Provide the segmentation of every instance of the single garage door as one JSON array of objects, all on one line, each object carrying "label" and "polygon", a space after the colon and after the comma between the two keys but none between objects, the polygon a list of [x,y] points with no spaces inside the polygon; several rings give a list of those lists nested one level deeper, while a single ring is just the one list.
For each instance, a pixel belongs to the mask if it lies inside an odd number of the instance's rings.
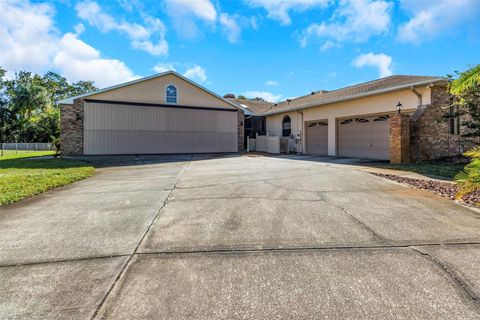
[{"label": "single garage door", "polygon": [[205,153],[238,152],[238,116],[236,110],[221,109],[217,110],[175,106],[137,105],[96,101],[98,102],[84,102],[84,153],[89,155],[102,154],[157,154],[180,153]]},{"label": "single garage door", "polygon": [[322,120],[320,121],[314,121],[306,123],[306,154],[324,155],[328,155],[328,124],[327,120]]},{"label": "single garage door", "polygon": [[337,137],[338,147],[338,155],[341,156],[389,160],[389,115],[380,115],[380,116],[360,117],[338,120],[337,127],[338,139]]}]

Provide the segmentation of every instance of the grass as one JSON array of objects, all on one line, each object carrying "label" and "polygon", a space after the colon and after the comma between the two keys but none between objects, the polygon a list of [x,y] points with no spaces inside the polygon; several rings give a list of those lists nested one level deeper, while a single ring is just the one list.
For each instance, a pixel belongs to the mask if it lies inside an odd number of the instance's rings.
[{"label": "grass", "polygon": [[383,166],[383,168],[415,172],[417,173],[453,179],[457,173],[463,170],[464,164],[435,161],[429,161],[427,162],[423,162],[408,164],[390,164]]},{"label": "grass", "polygon": [[13,150],[3,150],[3,155],[2,157],[2,152],[0,150],[0,158],[1,160],[18,158],[24,158],[28,157],[39,156],[54,155],[56,151],[37,151],[17,150],[19,151]]},{"label": "grass", "polygon": [[55,154],[51,151],[44,152],[40,152],[20,154],[11,154],[0,157],[0,207],[39,193],[83,179],[93,175],[95,168],[80,161],[60,158],[35,159],[36,157]]}]

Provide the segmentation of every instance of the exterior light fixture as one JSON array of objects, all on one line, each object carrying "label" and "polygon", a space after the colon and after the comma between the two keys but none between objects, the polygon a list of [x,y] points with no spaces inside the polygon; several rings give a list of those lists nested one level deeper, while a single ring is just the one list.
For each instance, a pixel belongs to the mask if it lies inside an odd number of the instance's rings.
[{"label": "exterior light fixture", "polygon": [[396,104],[396,109],[398,113],[401,113],[402,107],[402,105],[400,101],[399,101],[397,105]]}]

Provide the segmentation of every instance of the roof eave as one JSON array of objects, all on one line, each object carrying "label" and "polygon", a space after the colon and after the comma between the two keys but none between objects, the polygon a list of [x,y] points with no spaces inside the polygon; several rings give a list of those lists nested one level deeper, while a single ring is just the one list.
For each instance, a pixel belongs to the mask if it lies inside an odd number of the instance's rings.
[{"label": "roof eave", "polygon": [[418,86],[427,86],[431,84],[435,84],[441,82],[446,82],[447,84],[448,80],[444,78],[438,78],[420,82],[383,89],[373,91],[354,95],[349,96],[335,100],[322,102],[315,102],[302,105],[295,107],[279,110],[271,111],[261,114],[263,116],[267,116],[279,114],[306,109],[319,106],[341,102],[376,95],[391,92],[407,89]]},{"label": "roof eave", "polygon": [[193,85],[208,93],[213,96],[225,102],[234,107],[243,111],[243,109],[234,103],[220,96],[206,88],[198,84],[173,70],[170,70],[165,72],[141,78],[120,84],[101,89],[88,93],[83,94],[76,96],[67,98],[56,102],[57,105],[63,104],[69,105],[73,104],[74,100],[87,97],[94,95],[128,86],[134,84],[156,78],[170,74],[173,74]]}]

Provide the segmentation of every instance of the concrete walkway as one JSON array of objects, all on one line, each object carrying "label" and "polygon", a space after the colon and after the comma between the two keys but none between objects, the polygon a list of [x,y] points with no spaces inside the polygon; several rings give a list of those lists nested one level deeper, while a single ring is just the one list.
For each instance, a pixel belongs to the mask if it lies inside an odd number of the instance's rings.
[{"label": "concrete walkway", "polygon": [[346,161],[309,157],[187,156],[94,158],[102,166],[94,177],[0,209],[0,319],[13,319],[325,319],[479,319],[480,310],[480,215],[451,201],[424,191],[415,190],[362,171],[361,165]]}]

